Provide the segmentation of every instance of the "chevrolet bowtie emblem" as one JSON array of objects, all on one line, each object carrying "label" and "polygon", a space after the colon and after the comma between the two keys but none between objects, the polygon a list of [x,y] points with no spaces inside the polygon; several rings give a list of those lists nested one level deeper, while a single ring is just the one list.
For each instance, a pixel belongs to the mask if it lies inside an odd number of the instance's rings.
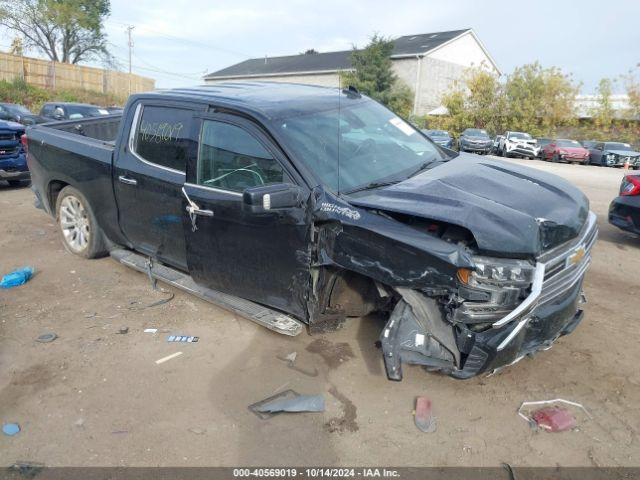
[{"label": "chevrolet bowtie emblem", "polygon": [[567,259],[567,266],[575,265],[581,262],[584,257],[585,257],[586,253],[586,252],[585,248],[581,246],[576,249],[574,253],[570,255]]}]

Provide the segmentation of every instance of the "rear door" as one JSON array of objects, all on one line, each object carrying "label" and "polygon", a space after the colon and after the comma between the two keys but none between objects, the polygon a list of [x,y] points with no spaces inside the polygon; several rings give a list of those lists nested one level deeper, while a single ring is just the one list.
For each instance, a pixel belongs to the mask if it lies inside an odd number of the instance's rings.
[{"label": "rear door", "polygon": [[136,250],[183,270],[187,269],[185,240],[182,222],[183,197],[182,190],[185,180],[186,165],[189,157],[195,155],[197,134],[194,121],[197,106],[189,107],[182,103],[143,101],[132,107],[135,111],[131,124],[128,142],[122,142],[114,170],[114,186],[119,213],[119,223],[123,233]]},{"label": "rear door", "polygon": [[212,114],[202,118],[197,159],[189,165],[185,194],[202,210],[210,211],[212,216],[197,216],[195,231],[189,217],[183,209],[188,257],[188,266],[191,276],[199,283],[210,288],[264,304],[303,319],[307,317],[306,298],[310,282],[309,232],[310,224],[306,214],[306,201],[299,207],[253,213],[243,206],[243,191],[247,188],[272,184],[292,183],[303,188],[303,198],[308,198],[309,192],[282,153],[260,128],[250,121],[229,114]]}]

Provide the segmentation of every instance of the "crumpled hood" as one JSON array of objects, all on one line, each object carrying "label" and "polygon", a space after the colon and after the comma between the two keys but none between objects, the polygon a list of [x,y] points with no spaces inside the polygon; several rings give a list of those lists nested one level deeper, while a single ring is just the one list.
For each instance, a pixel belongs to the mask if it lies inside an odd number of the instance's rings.
[{"label": "crumpled hood", "polygon": [[625,150],[606,150],[605,153],[608,154],[614,154],[620,156],[628,156],[633,157],[640,156],[640,152]]},{"label": "crumpled hood", "polygon": [[589,209],[588,200],[581,191],[560,177],[530,168],[499,161],[463,154],[452,160],[397,184],[352,195],[348,200],[355,206],[396,212],[446,222],[464,227],[472,232],[480,249],[484,252],[503,256],[510,255],[524,256],[537,255],[578,235],[586,220]]}]

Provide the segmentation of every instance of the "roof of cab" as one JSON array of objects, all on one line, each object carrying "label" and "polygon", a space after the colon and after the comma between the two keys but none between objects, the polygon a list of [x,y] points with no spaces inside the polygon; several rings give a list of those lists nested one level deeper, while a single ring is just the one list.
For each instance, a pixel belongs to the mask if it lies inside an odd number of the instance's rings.
[{"label": "roof of cab", "polygon": [[280,82],[238,82],[218,83],[210,85],[162,90],[135,95],[136,98],[147,98],[154,97],[180,99],[191,101],[204,102],[236,107],[242,110],[260,113],[271,119],[294,115],[297,112],[304,113],[312,110],[329,108],[338,105],[339,97],[344,103],[346,95],[339,95],[339,90],[335,88]]}]

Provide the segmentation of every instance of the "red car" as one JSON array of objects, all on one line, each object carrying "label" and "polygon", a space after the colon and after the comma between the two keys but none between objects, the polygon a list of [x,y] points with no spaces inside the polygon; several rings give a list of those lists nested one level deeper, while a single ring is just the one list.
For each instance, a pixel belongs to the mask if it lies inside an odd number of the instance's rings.
[{"label": "red car", "polygon": [[587,163],[589,158],[589,152],[578,141],[565,139],[554,139],[542,149],[541,158],[546,161],[574,163]]}]

